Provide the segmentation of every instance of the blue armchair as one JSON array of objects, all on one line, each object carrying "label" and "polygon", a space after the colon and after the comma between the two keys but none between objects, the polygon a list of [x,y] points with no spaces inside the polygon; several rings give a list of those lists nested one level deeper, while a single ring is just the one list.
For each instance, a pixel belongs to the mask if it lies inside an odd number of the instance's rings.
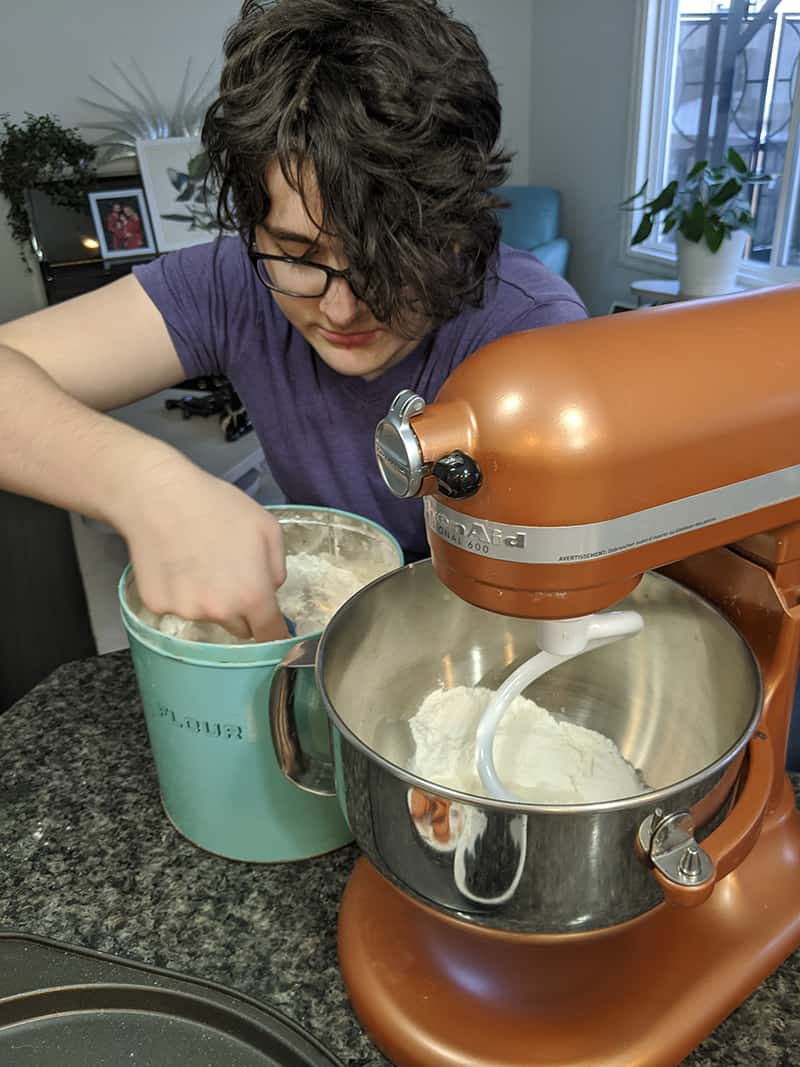
[{"label": "blue armchair", "polygon": [[532,252],[550,269],[563,277],[566,272],[570,248],[569,242],[560,232],[560,194],[556,189],[546,186],[506,186],[497,189],[497,194],[510,203],[510,207],[499,212],[502,229],[501,241],[516,248]]}]

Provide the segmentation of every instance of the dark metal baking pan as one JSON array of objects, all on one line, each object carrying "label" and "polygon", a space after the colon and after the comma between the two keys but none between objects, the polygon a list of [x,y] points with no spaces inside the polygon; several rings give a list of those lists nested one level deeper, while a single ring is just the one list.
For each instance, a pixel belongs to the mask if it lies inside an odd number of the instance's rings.
[{"label": "dark metal baking pan", "polygon": [[0,1063],[5,1067],[342,1067],[341,1062],[288,1017],[258,1001],[217,984],[30,935],[0,931]]}]

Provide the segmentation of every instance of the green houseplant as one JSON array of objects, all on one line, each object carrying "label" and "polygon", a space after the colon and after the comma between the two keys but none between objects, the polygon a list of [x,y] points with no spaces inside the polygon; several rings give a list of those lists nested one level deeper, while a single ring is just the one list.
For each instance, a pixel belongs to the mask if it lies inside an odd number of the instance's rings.
[{"label": "green houseplant", "polygon": [[21,123],[12,122],[7,114],[0,115],[0,192],[8,201],[7,219],[12,237],[19,245],[21,257],[25,260],[25,249],[32,236],[27,200],[27,191],[37,189],[47,194],[59,205],[79,210],[85,207],[87,193],[94,179],[93,163],[96,150],[84,140],[76,129],[65,129],[56,117],[49,115],[36,116],[28,113]]},{"label": "green houseplant", "polygon": [[751,186],[772,181],[771,175],[750,170],[736,150],[730,147],[722,163],[712,166],[706,159],[696,162],[682,180],[673,179],[652,199],[646,199],[647,182],[621,205],[623,210],[642,211],[642,217],[631,241],[632,245],[640,244],[649,237],[658,218],[662,217],[662,235],[676,231],[681,292],[685,295],[714,295],[732,290],[747,236],[753,232],[754,220],[750,204]]}]

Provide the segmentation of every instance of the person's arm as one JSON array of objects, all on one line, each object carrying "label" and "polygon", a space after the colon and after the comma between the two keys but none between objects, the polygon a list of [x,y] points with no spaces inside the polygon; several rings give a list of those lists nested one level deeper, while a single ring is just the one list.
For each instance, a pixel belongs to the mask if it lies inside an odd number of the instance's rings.
[{"label": "person's arm", "polygon": [[275,589],[285,578],[281,531],[274,519],[241,491],[201,470],[174,448],[101,413],[180,382],[186,376],[160,314],[135,277],[129,276],[99,290],[0,326],[0,487],[98,518],[114,526],[127,540],[142,601],[155,612],[219,622],[238,635],[267,640],[287,635],[275,600]]}]

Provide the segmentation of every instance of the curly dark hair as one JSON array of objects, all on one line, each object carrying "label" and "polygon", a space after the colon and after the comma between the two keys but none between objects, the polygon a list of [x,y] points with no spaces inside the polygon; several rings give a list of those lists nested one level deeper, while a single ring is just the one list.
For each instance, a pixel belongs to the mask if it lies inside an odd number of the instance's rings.
[{"label": "curly dark hair", "polygon": [[401,329],[407,315],[422,315],[437,325],[482,302],[488,263],[501,233],[496,210],[503,202],[493,191],[507,179],[509,156],[499,143],[501,112],[496,83],[473,31],[444,12],[435,0],[245,0],[239,20],[226,35],[219,96],[207,113],[203,133],[221,225],[245,236],[266,218],[271,204],[264,184],[267,163],[277,160],[288,183],[310,204],[304,188],[309,174],[317,180],[324,218],[313,220],[339,241],[358,293],[378,319]]}]

